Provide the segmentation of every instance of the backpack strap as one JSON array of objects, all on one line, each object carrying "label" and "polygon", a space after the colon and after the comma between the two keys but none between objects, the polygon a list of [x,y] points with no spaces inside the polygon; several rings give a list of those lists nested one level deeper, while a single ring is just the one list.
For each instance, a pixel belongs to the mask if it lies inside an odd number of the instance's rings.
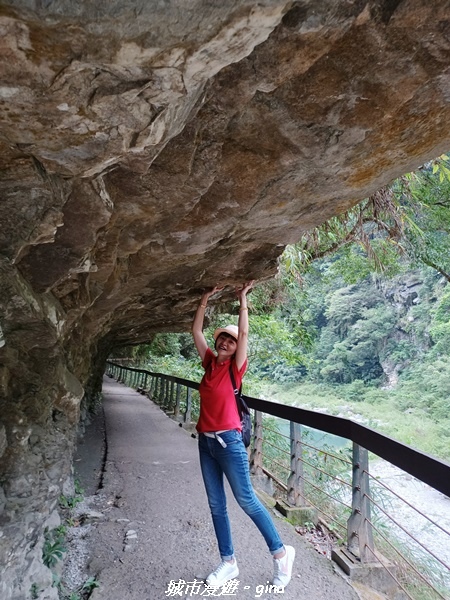
[{"label": "backpack strap", "polygon": [[236,383],[232,369],[232,364],[230,364],[229,371],[230,376],[232,384],[239,415],[242,420],[243,413],[249,413],[248,407],[245,405],[243,405],[243,400],[241,397],[242,384],[238,390],[236,386]]},{"label": "backpack strap", "polygon": [[234,394],[240,418],[242,418],[242,413],[240,405],[238,399],[240,395],[240,389],[237,389],[235,380],[232,368],[232,364],[230,362],[229,372],[232,384]]}]

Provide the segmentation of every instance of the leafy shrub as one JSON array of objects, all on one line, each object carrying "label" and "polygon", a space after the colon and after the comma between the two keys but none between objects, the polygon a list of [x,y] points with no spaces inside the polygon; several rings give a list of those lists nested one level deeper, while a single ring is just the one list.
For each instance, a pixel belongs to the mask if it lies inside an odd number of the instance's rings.
[{"label": "leafy shrub", "polygon": [[45,565],[50,568],[54,567],[58,561],[62,559],[64,554],[67,550],[65,543],[65,539],[66,531],[60,527],[50,530],[46,529],[44,536],[44,542],[42,554],[42,558]]}]

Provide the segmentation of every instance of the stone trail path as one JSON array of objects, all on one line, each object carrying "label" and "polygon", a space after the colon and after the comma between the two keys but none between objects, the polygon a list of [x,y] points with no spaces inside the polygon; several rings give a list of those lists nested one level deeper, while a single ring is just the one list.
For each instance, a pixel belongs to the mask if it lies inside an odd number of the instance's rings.
[{"label": "stone trail path", "polygon": [[[86,535],[90,551],[89,576],[95,575],[101,584],[91,595],[91,600],[161,600],[171,597],[200,599],[211,595],[201,581],[220,562],[199,466],[197,442],[147,398],[106,377],[103,389],[107,452],[102,481],[104,486],[93,496],[95,509],[105,515]],[[276,597],[286,600],[357,600],[357,593],[329,560],[317,553],[309,543],[296,533],[293,527],[274,512],[274,519],[285,543],[293,545],[297,552],[292,581],[282,595],[265,591],[272,573],[272,561],[262,537],[252,522],[238,506],[229,491],[229,510],[240,573],[237,587],[221,593],[216,592],[215,597],[271,600]],[[75,470],[89,485],[89,471],[95,468],[96,451],[90,444],[98,444],[99,434],[80,444]],[[188,583],[176,586],[181,579]]]}]

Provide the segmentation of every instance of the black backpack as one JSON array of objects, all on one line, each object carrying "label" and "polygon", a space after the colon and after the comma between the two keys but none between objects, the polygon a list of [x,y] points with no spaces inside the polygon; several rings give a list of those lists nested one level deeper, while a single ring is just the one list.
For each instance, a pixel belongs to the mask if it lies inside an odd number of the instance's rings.
[{"label": "black backpack", "polygon": [[232,365],[230,365],[229,371],[235,397],[237,405],[238,411],[241,421],[241,431],[242,437],[245,447],[249,447],[251,440],[252,426],[250,410],[242,395],[242,387],[239,389],[236,388],[236,384],[232,370]]}]

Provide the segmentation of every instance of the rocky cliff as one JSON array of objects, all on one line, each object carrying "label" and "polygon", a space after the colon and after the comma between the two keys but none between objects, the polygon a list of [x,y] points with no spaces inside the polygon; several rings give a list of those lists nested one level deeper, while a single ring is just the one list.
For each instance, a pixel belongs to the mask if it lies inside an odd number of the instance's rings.
[{"label": "rocky cliff", "polygon": [[285,244],[298,240],[304,231],[353,205],[394,178],[450,148],[450,4],[444,0],[334,0],[209,2],[205,0],[107,0],[71,2],[67,0],[2,0],[0,11],[1,84],[0,317],[0,561],[2,565],[0,596],[4,600],[29,598],[32,583],[43,590],[40,599],[57,597],[41,560],[42,532],[70,475],[71,458],[82,397],[96,392],[105,357],[116,347],[149,339],[154,332],[187,329],[202,287],[271,276]]}]

